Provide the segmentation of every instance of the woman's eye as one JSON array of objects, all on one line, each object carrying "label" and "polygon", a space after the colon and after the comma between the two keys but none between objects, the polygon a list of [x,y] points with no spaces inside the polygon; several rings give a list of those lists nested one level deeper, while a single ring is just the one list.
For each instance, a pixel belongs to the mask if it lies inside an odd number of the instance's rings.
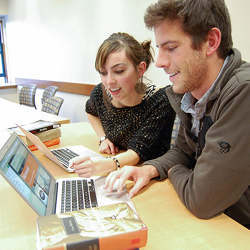
[{"label": "woman's eye", "polygon": [[100,72],[99,71],[100,75],[104,76],[108,73],[104,72]]}]

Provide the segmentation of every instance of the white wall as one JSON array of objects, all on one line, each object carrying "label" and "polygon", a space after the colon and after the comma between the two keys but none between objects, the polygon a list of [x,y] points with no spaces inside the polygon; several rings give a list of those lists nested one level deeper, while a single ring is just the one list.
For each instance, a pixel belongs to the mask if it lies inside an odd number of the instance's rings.
[{"label": "white wall", "polygon": [[232,33],[234,45],[234,47],[239,49],[241,51],[243,59],[250,62],[250,28],[249,30],[250,17],[249,13],[250,7],[250,1],[248,0],[238,0],[240,1],[232,0],[225,0],[225,1],[227,5],[231,16],[232,28]]},{"label": "white wall", "polygon": [[[145,39],[153,39],[153,33],[145,28],[143,18],[146,7],[151,3],[156,2],[156,0],[62,0],[0,0],[0,15],[2,10],[6,12],[6,2],[9,2],[8,11],[9,16],[7,27],[8,31],[7,35],[9,47],[8,52],[9,73],[12,81],[16,77],[30,78],[85,83],[95,83],[99,82],[99,77],[94,68],[94,62],[97,49],[104,39],[108,37],[112,32],[123,31],[131,34],[141,41]],[[236,0],[226,0],[232,17],[234,45],[242,51],[244,59],[250,60],[250,36],[248,32],[250,1],[246,0],[234,1]],[[165,74],[153,66],[147,75],[158,84],[163,84],[167,81]]]},{"label": "white wall", "polygon": [[0,15],[7,15],[8,13],[8,0],[0,0]]},{"label": "white wall", "polygon": [[[127,32],[133,35],[140,41],[147,39],[152,39],[153,33],[145,29],[143,19],[143,15],[146,8],[152,0],[94,0],[90,1],[78,0],[11,0],[9,6],[9,15],[7,27],[8,31],[7,38],[8,38],[10,74],[13,78],[18,77],[40,79],[86,83],[96,83],[100,81],[94,67],[95,56],[99,46],[111,33],[121,31]],[[162,84],[160,78],[161,72],[156,70],[154,66],[151,72],[152,76],[151,78]],[[164,75],[164,82],[167,80]]]},{"label": "white wall", "polygon": [[[94,63],[97,49],[104,39],[108,37],[111,33],[120,31],[127,32],[131,34],[140,41],[147,39],[152,39],[154,45],[154,40],[153,33],[145,28],[143,20],[144,13],[147,7],[157,0],[53,0],[0,0],[0,14],[6,12],[6,1],[8,4],[8,21],[7,25],[8,61],[10,81],[13,81],[17,77],[71,82],[88,83],[98,83],[100,79],[94,68]],[[250,0],[226,0],[231,15],[233,31],[234,46],[240,49],[244,59],[250,61],[250,37],[248,25],[250,18],[249,12],[250,6]],[[80,112],[83,97],[67,94],[63,110],[64,113],[72,115],[74,121],[82,120]],[[151,66],[148,73],[148,77],[153,80],[156,84],[163,85],[168,83],[167,77],[162,71]],[[74,106],[78,111],[67,108],[66,103],[75,103]],[[76,100],[78,100],[79,105],[75,104]]]}]

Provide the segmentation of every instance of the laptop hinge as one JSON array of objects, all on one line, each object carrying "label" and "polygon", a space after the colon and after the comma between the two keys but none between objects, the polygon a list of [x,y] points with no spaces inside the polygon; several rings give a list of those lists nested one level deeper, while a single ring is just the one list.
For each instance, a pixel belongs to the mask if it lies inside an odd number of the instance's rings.
[{"label": "laptop hinge", "polygon": [[56,212],[57,199],[58,187],[58,183],[55,184],[54,195],[55,199],[54,206],[52,210],[52,213],[55,214]]}]

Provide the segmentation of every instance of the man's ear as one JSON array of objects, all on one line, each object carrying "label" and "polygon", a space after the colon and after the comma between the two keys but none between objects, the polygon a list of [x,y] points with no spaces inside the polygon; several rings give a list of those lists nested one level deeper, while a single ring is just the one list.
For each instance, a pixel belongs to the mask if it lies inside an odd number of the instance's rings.
[{"label": "man's ear", "polygon": [[213,53],[217,51],[218,47],[220,46],[221,40],[221,31],[217,28],[213,28],[209,30],[207,37],[207,55],[209,56],[213,54]]},{"label": "man's ear", "polygon": [[146,62],[143,61],[141,62],[140,63],[137,67],[138,72],[139,76],[139,78],[141,78],[145,72],[146,70]]}]

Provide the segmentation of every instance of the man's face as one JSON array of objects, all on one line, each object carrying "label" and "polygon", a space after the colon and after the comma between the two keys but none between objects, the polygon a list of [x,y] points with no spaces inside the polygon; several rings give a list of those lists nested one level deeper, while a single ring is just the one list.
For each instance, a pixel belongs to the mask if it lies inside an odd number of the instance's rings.
[{"label": "man's face", "polygon": [[182,94],[186,92],[196,92],[200,90],[205,83],[207,74],[207,69],[206,52],[202,45],[200,50],[192,49],[192,42],[191,37],[184,32],[181,26],[180,20],[175,21],[165,20],[154,28],[155,37],[157,46],[159,50],[156,63],[156,67],[163,68],[166,73],[169,74],[169,78],[173,85],[173,92]]}]

